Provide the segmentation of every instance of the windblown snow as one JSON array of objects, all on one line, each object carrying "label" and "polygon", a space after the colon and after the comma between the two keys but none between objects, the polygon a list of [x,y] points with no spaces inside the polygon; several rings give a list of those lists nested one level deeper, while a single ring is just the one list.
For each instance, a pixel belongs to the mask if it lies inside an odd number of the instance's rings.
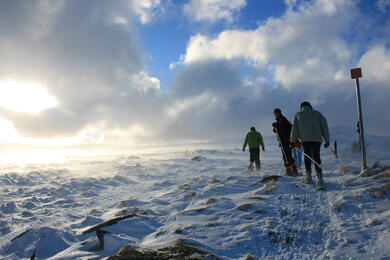
[{"label": "windblown snow", "polygon": [[[265,138],[266,151],[261,153],[262,167],[261,171],[246,172],[249,155],[241,151],[241,140],[222,143],[212,142],[186,146],[179,146],[153,153],[74,159],[54,164],[2,165],[0,176],[0,259],[29,259],[35,253],[37,259],[103,259],[115,255],[126,244],[137,250],[161,248],[179,241],[185,241],[220,259],[390,259],[390,148],[390,139],[383,137],[369,137],[368,155],[370,170],[364,176],[360,175],[360,156],[350,148],[353,139],[339,134],[339,157],[349,167],[344,167],[329,150],[322,148],[322,154],[326,191],[316,191],[313,185],[302,184],[302,177],[284,177],[280,151],[273,136]],[[97,236],[98,232],[103,238],[103,245]],[[191,259],[202,259],[194,254]]]}]

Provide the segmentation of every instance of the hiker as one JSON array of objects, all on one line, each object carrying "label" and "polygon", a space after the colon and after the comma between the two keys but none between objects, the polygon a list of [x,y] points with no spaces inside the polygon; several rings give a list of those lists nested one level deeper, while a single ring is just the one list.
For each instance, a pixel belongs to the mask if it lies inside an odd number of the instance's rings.
[{"label": "hiker", "polygon": [[273,132],[276,133],[279,142],[279,146],[281,149],[285,168],[287,176],[298,176],[298,174],[295,163],[293,158],[291,149],[290,145],[291,123],[283,116],[281,111],[278,107],[274,109],[274,114],[276,122],[272,123],[273,128]]},{"label": "hiker", "polygon": [[296,168],[301,168],[302,164],[302,143],[298,141],[293,144],[294,148],[292,150],[293,157],[295,162],[295,165],[298,167]]},{"label": "hiker", "polygon": [[260,146],[262,147],[262,151],[266,151],[265,150],[264,144],[262,136],[259,132],[256,131],[255,127],[251,127],[251,131],[247,133],[242,150],[244,152],[247,145],[248,143],[250,155],[250,165],[248,166],[248,170],[253,170],[253,162],[255,162],[256,168],[258,170],[260,170],[261,166],[260,159]]},{"label": "hiker", "polygon": [[313,109],[309,102],[306,101],[301,103],[301,111],[296,113],[294,118],[290,140],[292,146],[298,139],[302,144],[305,155],[304,161],[305,163],[306,175],[304,182],[308,184],[312,183],[311,166],[312,160],[316,162],[315,167],[317,178],[316,189],[323,189],[324,185],[323,181],[320,155],[320,150],[321,144],[324,140],[324,146],[325,148],[329,147],[329,132],[326,118],[319,112]]}]

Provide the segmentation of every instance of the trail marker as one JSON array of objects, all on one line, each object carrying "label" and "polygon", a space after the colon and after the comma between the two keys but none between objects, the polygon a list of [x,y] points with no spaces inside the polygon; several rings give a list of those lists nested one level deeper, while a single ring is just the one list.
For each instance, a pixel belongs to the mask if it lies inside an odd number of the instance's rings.
[{"label": "trail marker", "polygon": [[356,80],[356,89],[357,101],[358,109],[359,121],[360,139],[361,143],[362,161],[362,167],[361,172],[365,171],[368,167],[367,168],[366,155],[366,148],[365,144],[364,133],[362,109],[361,99],[359,82],[359,78],[363,77],[362,76],[362,73],[361,68],[353,68],[355,69],[351,69],[351,78]]}]

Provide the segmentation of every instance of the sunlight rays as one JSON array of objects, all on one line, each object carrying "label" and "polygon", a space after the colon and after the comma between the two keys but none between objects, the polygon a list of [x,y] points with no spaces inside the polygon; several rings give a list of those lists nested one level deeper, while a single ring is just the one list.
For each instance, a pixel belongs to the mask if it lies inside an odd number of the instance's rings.
[{"label": "sunlight rays", "polygon": [[57,100],[54,97],[49,95],[46,88],[39,84],[35,83],[23,82],[12,80],[7,80],[5,81],[0,81],[0,106],[6,109],[16,112],[21,112],[26,113],[37,114],[41,112],[42,110],[58,106]]}]

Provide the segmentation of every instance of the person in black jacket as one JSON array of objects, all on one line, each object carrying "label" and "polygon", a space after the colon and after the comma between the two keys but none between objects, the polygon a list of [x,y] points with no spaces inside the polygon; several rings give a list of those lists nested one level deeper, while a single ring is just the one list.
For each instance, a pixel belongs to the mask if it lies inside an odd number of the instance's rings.
[{"label": "person in black jacket", "polygon": [[276,122],[272,123],[273,128],[273,132],[277,134],[279,145],[281,148],[284,164],[286,172],[286,175],[291,176],[298,176],[298,174],[295,163],[293,158],[291,149],[290,144],[290,137],[292,125],[282,114],[281,110],[275,107],[274,112]]}]

